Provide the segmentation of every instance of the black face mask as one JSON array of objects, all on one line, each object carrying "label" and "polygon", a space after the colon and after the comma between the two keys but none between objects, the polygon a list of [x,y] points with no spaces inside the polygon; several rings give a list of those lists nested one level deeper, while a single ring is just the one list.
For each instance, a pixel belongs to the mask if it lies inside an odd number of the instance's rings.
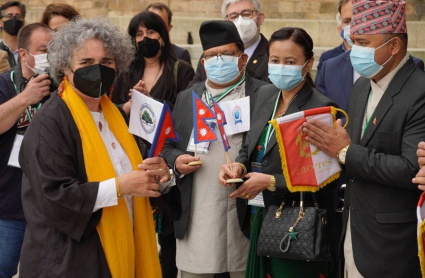
[{"label": "black face mask", "polygon": [[18,19],[15,17],[12,18],[4,22],[3,23],[5,32],[9,34],[9,35],[16,36],[23,25],[23,21]]},{"label": "black face mask", "polygon": [[90,97],[95,98],[100,98],[101,96],[109,91],[114,82],[115,76],[115,70],[109,67],[98,64],[94,65],[77,69],[74,73],[74,79],[73,77],[74,86],[81,92]]},{"label": "black face mask", "polygon": [[138,43],[138,50],[139,54],[146,58],[151,58],[155,56],[158,52],[160,49],[160,44],[158,40],[145,37],[143,40]]}]

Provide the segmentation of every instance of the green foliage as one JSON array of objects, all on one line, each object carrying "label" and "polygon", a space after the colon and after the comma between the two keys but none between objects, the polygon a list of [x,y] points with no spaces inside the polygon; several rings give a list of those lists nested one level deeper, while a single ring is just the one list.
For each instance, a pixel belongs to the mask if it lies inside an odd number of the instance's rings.
[{"label": "green foliage", "polygon": [[142,117],[142,121],[143,119],[146,123],[150,124],[154,124],[153,123],[152,119],[148,111],[145,110],[143,113]]}]

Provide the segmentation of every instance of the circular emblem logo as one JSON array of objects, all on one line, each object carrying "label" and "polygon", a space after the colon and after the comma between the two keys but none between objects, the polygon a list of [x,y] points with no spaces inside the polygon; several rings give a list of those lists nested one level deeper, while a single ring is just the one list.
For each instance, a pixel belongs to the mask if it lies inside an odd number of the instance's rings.
[{"label": "circular emblem logo", "polygon": [[148,134],[154,133],[153,132],[157,124],[157,120],[154,112],[150,105],[146,103],[145,103],[140,106],[139,115],[140,120],[143,130]]},{"label": "circular emblem logo", "polygon": [[235,124],[242,123],[242,118],[241,120],[242,115],[242,111],[240,107],[238,106],[236,106],[233,110],[232,112],[235,123]]}]

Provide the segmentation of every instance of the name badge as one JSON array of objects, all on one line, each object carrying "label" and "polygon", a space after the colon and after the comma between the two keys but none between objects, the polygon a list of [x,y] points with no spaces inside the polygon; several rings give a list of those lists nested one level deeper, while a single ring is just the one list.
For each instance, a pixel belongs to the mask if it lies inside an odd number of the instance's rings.
[{"label": "name badge", "polygon": [[[260,207],[265,207],[264,201],[263,194],[261,191],[254,199],[248,201],[248,205],[250,205]],[[251,171],[254,172],[262,173],[262,163],[258,162],[252,162],[251,165]]]},{"label": "name badge", "polygon": [[21,168],[19,162],[19,154],[22,142],[22,141],[24,137],[23,133],[17,133],[14,141],[12,151],[7,165],[12,167]]}]

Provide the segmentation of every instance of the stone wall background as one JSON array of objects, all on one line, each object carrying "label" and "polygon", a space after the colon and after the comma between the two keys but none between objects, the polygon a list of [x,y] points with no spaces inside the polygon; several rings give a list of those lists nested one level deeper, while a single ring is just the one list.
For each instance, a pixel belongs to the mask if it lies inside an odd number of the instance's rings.
[{"label": "stone wall background", "polygon": [[[313,39],[315,47],[316,61],[322,52],[336,46],[341,43],[341,39],[336,30],[335,17],[339,0],[260,0],[262,10],[266,16],[265,24],[261,27],[261,31],[268,39],[274,31],[287,26],[294,26],[304,28]],[[168,5],[173,12],[172,24],[174,26],[170,34],[172,42],[187,48],[191,53],[195,63],[201,52],[199,37],[198,33],[200,24],[204,21],[212,19],[221,19],[221,12],[222,0],[159,0]],[[91,1],[85,0],[20,0],[27,5],[26,23],[38,22],[46,6],[51,3],[66,3],[75,7],[85,17],[91,18],[102,16],[108,17],[113,22],[125,31],[131,18],[136,14],[144,10],[147,5],[158,0],[95,0]],[[424,34],[425,24],[425,0],[408,0],[406,11],[408,21],[409,43],[409,50],[411,54],[425,59],[425,38]],[[194,45],[186,45],[189,31],[193,35]]]}]

